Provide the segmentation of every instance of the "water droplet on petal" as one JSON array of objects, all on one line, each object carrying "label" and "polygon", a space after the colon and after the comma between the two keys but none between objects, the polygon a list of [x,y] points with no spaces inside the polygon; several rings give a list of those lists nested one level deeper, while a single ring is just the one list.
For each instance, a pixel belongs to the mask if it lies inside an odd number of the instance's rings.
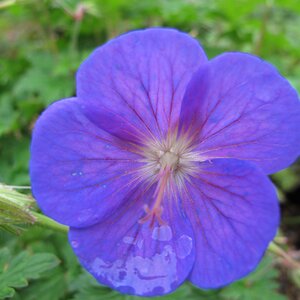
[{"label": "water droplet on petal", "polygon": [[75,240],[74,240],[70,242],[72,243],[71,244],[73,248],[77,248],[79,245],[79,243]]},{"label": "water droplet on petal", "polygon": [[166,225],[162,225],[164,226],[155,227],[152,232],[152,237],[154,240],[163,241],[170,241],[172,238],[172,231],[170,227]]},{"label": "water droplet on petal", "polygon": [[73,176],[78,176],[76,175],[82,176],[83,174],[83,172],[81,171],[75,171],[70,174]]},{"label": "water droplet on petal", "polygon": [[138,239],[137,246],[140,250],[143,246],[144,241],[141,239],[139,241]]},{"label": "water droplet on petal", "polygon": [[92,209],[86,209],[81,211],[79,216],[78,219],[79,222],[84,222],[88,220],[92,217],[93,213]]},{"label": "water droplet on petal", "polygon": [[135,240],[134,237],[126,236],[123,238],[123,242],[127,244],[135,244]]},{"label": "water droplet on petal", "polygon": [[186,235],[182,235],[176,242],[176,250],[178,258],[183,259],[191,253],[193,245],[193,241],[192,238]]}]

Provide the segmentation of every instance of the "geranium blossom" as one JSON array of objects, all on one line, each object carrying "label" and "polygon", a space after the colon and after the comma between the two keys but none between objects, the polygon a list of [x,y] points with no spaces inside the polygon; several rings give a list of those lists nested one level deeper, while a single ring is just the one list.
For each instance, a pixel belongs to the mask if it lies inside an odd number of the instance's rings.
[{"label": "geranium blossom", "polygon": [[256,267],[277,230],[279,219],[279,208],[275,189],[267,175],[290,165],[298,157],[300,146],[300,106],[296,92],[273,66],[252,55],[240,53],[225,53],[209,61],[198,42],[187,35],[171,29],[148,29],[125,34],[96,49],[78,69],[76,97],[55,102],[38,119],[33,133],[30,168],[33,193],[43,212],[57,221],[70,226],[69,239],[72,247],[82,265],[101,283],[125,293],[148,296],[170,293],[186,280],[201,288],[218,288],[244,276]]}]

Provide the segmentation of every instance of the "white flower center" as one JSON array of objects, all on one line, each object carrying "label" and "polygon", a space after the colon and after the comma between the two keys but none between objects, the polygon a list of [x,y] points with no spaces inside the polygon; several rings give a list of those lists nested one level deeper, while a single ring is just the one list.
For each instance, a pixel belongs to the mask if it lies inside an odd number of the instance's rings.
[{"label": "white flower center", "polygon": [[160,163],[161,168],[164,168],[168,166],[170,169],[175,170],[177,169],[179,162],[179,156],[175,153],[171,151],[167,151],[163,153],[159,160],[159,165]]},{"label": "white flower center", "polygon": [[140,170],[139,178],[148,182],[152,185],[156,185],[155,193],[153,197],[154,203],[150,209],[147,205],[145,208],[146,215],[139,221],[142,223],[149,221],[152,225],[155,219],[162,225],[164,222],[161,217],[163,209],[163,203],[165,198],[176,198],[178,193],[184,190],[186,182],[188,178],[196,175],[198,167],[197,168],[198,163],[204,160],[194,148],[193,141],[186,136],[179,136],[175,135],[169,135],[166,139],[160,140],[157,139],[151,140],[143,147],[141,152],[143,165]]}]

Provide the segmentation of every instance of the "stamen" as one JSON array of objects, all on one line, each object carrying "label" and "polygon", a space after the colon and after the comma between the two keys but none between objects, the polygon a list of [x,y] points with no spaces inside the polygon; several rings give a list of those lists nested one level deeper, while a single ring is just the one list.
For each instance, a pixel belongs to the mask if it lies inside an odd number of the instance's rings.
[{"label": "stamen", "polygon": [[161,217],[162,211],[163,209],[161,205],[164,196],[166,192],[167,187],[170,175],[171,175],[171,171],[169,165],[164,168],[160,170],[158,183],[154,194],[155,201],[151,211],[148,206],[145,206],[145,208],[146,216],[139,220],[139,223],[144,223],[149,220],[151,219],[150,225],[151,227],[154,225],[155,217],[160,225],[164,225],[166,223]]},{"label": "stamen", "polygon": [[150,227],[152,228],[154,225],[155,220],[157,220],[158,224],[161,226],[168,224],[163,220],[161,216],[163,211],[163,207],[161,206],[157,208],[154,211],[153,209],[151,210],[148,205],[145,205],[144,208],[146,215],[138,221],[141,224],[143,224],[147,222],[148,221],[150,221]]},{"label": "stamen", "polygon": [[199,152],[194,151],[195,147],[193,142],[195,136],[191,137],[189,133],[182,133],[178,137],[178,128],[172,135],[169,131],[165,139],[151,139],[145,146],[141,148],[143,159],[140,160],[144,165],[140,168],[139,178],[142,178],[152,184],[157,184],[154,194],[154,203],[151,209],[147,204],[144,208],[146,215],[138,221],[140,223],[144,223],[150,221],[150,226],[153,226],[156,220],[161,226],[166,223],[162,218],[163,204],[163,199],[176,200],[177,196],[181,194],[181,190],[185,189],[185,183],[189,181],[190,177],[194,177],[197,172],[197,163],[205,160],[200,154]]}]

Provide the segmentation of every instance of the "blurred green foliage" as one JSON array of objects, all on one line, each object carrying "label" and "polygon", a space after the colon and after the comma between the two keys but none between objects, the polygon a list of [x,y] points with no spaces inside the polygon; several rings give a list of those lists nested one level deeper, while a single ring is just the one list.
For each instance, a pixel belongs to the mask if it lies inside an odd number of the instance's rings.
[{"label": "blurred green foliage", "polygon": [[[4,299],[5,294],[15,300],[100,300],[135,300],[148,299],[139,297],[119,294],[119,293],[101,285],[90,275],[81,268],[72,252],[65,235],[54,233],[50,231],[39,228],[34,228],[24,234],[17,240],[12,238],[4,232],[0,233],[0,243],[5,242],[10,252],[5,248],[2,251],[6,254],[3,257],[0,249],[0,299]],[[188,299],[193,300],[283,300],[288,299],[277,292],[279,285],[277,281],[279,274],[274,267],[275,258],[268,254],[254,273],[230,286],[218,290],[204,291],[197,288],[186,282],[174,293],[154,299],[176,300]],[[42,263],[30,270],[27,266],[33,261],[40,259]],[[1,256],[5,264],[8,255],[15,258],[9,262],[9,266],[1,266]],[[31,252],[30,260],[23,259],[30,254],[28,252]],[[16,291],[11,289],[7,290],[7,286],[16,288]],[[23,248],[28,249],[26,253],[21,252]],[[26,279],[31,279],[28,287]],[[2,283],[2,278],[9,278]],[[6,282],[10,279],[14,279],[9,281],[9,286]],[[61,263],[57,266],[58,259]],[[21,264],[15,264],[20,260]],[[57,258],[53,257],[54,253]],[[11,278],[8,276],[12,273]],[[264,298],[261,298],[263,293]]]},{"label": "blurred green foliage", "polygon": [[[224,51],[244,51],[258,55],[274,64],[287,79],[300,91],[300,4],[298,0],[241,0],[237,1],[227,0],[208,1],[204,0],[63,0],[2,0],[0,5],[0,181],[12,185],[29,185],[28,169],[30,137],[35,120],[45,107],[54,101],[75,94],[75,72],[82,61],[95,48],[115,36],[130,30],[154,26],[174,27],[190,34],[200,41],[210,58]],[[55,233],[38,228],[29,230],[19,238],[0,232],[0,247],[5,244],[7,248],[0,250],[0,297],[8,296],[18,299],[32,300],[81,299],[133,299],[133,297],[121,295],[101,286],[81,269],[67,242],[67,238],[63,234]],[[231,299],[235,300],[276,299],[285,299],[285,296],[278,294],[278,271],[273,267],[274,260],[268,256],[258,271],[245,279],[221,290],[204,292],[186,284],[176,292],[164,299]],[[280,196],[284,200],[286,194],[299,186],[300,171],[298,164],[293,167],[277,174],[274,178],[280,189]],[[41,259],[45,256],[41,269],[27,272],[28,264],[36,259]],[[17,281],[9,281],[9,271],[18,273],[18,259],[24,271]],[[9,265],[1,263],[1,258],[14,257]],[[300,274],[293,271],[294,282],[299,282]],[[61,263],[55,267],[57,261],[50,255],[55,255]],[[27,280],[32,280],[27,288]],[[51,254],[40,254],[46,252]]]},{"label": "blurred green foliage", "polygon": [[39,279],[42,273],[57,266],[59,262],[55,255],[47,253],[38,254],[30,255],[24,251],[20,253],[13,257],[7,248],[0,249],[0,267],[1,271],[0,276],[0,299],[10,298],[14,296],[15,292],[13,288],[20,288],[28,286],[28,279]]},{"label": "blurred green foliage", "polygon": [[285,77],[290,79],[296,88],[300,89],[300,66],[300,48],[298,42],[300,38],[300,3],[296,0],[273,1],[243,0],[238,1],[224,0],[215,1],[193,0],[150,0],[146,1],[134,0],[89,1],[67,0],[58,1],[36,0],[6,1],[0,3],[0,68],[1,72],[0,81],[0,181],[11,184],[29,184],[28,167],[30,133],[36,118],[47,105],[56,100],[75,94],[75,73],[82,60],[95,48],[115,36],[129,30],[153,26],[163,26],[174,27],[187,32],[199,39],[209,56],[212,57],[224,51],[244,51],[256,54],[275,64]]}]

